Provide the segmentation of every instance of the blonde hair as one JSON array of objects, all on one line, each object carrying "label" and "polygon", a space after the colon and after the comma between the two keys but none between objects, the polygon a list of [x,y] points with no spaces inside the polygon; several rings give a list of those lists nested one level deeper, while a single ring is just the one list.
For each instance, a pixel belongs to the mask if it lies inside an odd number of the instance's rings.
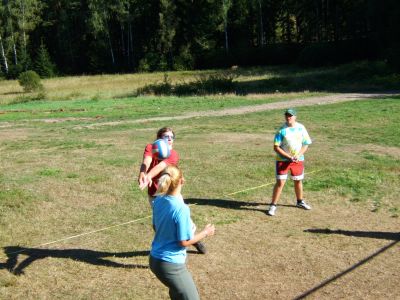
[{"label": "blonde hair", "polygon": [[155,194],[156,195],[163,195],[172,193],[179,185],[183,175],[182,171],[178,168],[178,167],[170,165],[172,166],[167,166],[161,174],[161,175],[158,181],[158,188]]}]

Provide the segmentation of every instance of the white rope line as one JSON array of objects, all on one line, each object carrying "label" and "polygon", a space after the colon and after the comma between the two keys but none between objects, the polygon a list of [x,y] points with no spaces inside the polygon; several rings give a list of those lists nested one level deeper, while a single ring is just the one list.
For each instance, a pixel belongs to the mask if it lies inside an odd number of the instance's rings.
[{"label": "white rope line", "polygon": [[[31,247],[32,248],[38,248],[52,244],[64,241],[83,236],[99,232],[113,228],[120,226],[125,225],[143,220],[151,217],[151,215],[145,217],[133,220],[103,228],[80,234],[56,240],[38,245]],[[25,251],[26,250],[20,250],[18,251],[13,252],[6,254],[8,255],[21,253]],[[0,258],[5,258],[4,256]]]},{"label": "white rope line", "polygon": [[227,194],[225,195],[228,196],[233,195],[247,191],[256,189],[266,186],[273,184],[275,182],[272,182],[268,183],[254,187],[249,188],[239,191]]},{"label": "white rope line", "polygon": [[[233,195],[247,191],[256,189],[266,186],[276,183],[274,182],[270,182],[265,184],[264,184],[254,187],[249,188],[239,191],[227,194],[224,196],[228,196]],[[307,175],[318,172],[320,170],[316,170],[311,172],[305,173]]]},{"label": "white rope line", "polygon": [[[148,215],[148,216],[118,224],[87,232],[72,236],[67,237],[52,241],[41,244],[31,247],[32,248],[38,248],[56,243],[65,241],[79,237],[99,232],[107,230],[113,228],[133,223],[146,219],[150,218],[152,215]],[[228,196],[240,193],[247,191],[256,189],[273,184],[275,182],[270,182],[265,184],[254,187],[249,188],[239,191],[227,194],[224,196]],[[24,252],[26,250],[18,250],[20,251],[10,252],[12,253],[7,253],[8,256],[14,254],[16,254]],[[310,174],[318,172],[320,170],[316,170],[305,174]],[[0,256],[1,259],[6,258],[5,256]],[[194,204],[190,204],[189,206],[196,205]]]}]

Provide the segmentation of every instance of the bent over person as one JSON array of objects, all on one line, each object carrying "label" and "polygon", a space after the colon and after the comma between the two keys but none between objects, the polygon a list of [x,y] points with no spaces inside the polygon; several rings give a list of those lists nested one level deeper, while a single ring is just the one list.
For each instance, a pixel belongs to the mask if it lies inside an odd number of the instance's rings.
[{"label": "bent over person", "polygon": [[276,182],[273,191],[271,204],[267,214],[271,216],[275,215],[277,207],[276,206],[290,171],[292,180],[294,181],[294,188],[297,201],[297,207],[310,210],[311,206],[306,203],[303,198],[303,184],[302,182],[304,178],[304,154],[312,142],[306,129],[301,123],[296,122],[297,114],[294,109],[287,109],[284,113],[286,123],[277,132],[274,139],[274,150],[276,153]]},{"label": "bent over person", "polygon": [[194,234],[191,228],[190,208],[182,200],[181,190],[184,182],[182,171],[174,166],[168,166],[162,173],[159,181],[159,185],[153,205],[153,226],[155,231],[155,235],[152,244],[149,260],[150,269],[163,284],[169,288],[169,294],[171,299],[178,300],[199,300],[199,295],[196,286],[191,275],[186,266],[186,247],[197,243],[202,239],[208,236],[214,235],[215,229],[214,225],[208,224],[201,232]]}]

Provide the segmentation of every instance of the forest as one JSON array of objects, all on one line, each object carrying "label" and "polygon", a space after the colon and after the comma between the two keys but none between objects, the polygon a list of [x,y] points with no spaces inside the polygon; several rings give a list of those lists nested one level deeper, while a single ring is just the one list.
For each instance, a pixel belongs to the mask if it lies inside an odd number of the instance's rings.
[{"label": "forest", "polygon": [[164,70],[186,70],[240,66],[291,64],[295,63],[304,66],[314,66],[333,65],[356,60],[385,60],[393,67],[400,69],[400,1],[392,0],[79,0],[3,0],[0,4],[0,54],[1,78],[15,78],[25,70],[35,70],[42,77],[83,74],[124,73]]}]

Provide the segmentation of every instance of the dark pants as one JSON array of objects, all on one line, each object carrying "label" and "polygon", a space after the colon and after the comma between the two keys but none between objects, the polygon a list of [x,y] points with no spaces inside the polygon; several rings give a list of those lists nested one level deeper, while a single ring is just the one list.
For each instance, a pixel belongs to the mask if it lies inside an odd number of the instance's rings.
[{"label": "dark pants", "polygon": [[169,263],[155,258],[150,255],[149,260],[150,268],[151,270],[161,282],[169,288],[169,295],[172,300],[200,300],[199,295],[196,287],[192,277],[186,267],[186,264],[181,264]]}]

